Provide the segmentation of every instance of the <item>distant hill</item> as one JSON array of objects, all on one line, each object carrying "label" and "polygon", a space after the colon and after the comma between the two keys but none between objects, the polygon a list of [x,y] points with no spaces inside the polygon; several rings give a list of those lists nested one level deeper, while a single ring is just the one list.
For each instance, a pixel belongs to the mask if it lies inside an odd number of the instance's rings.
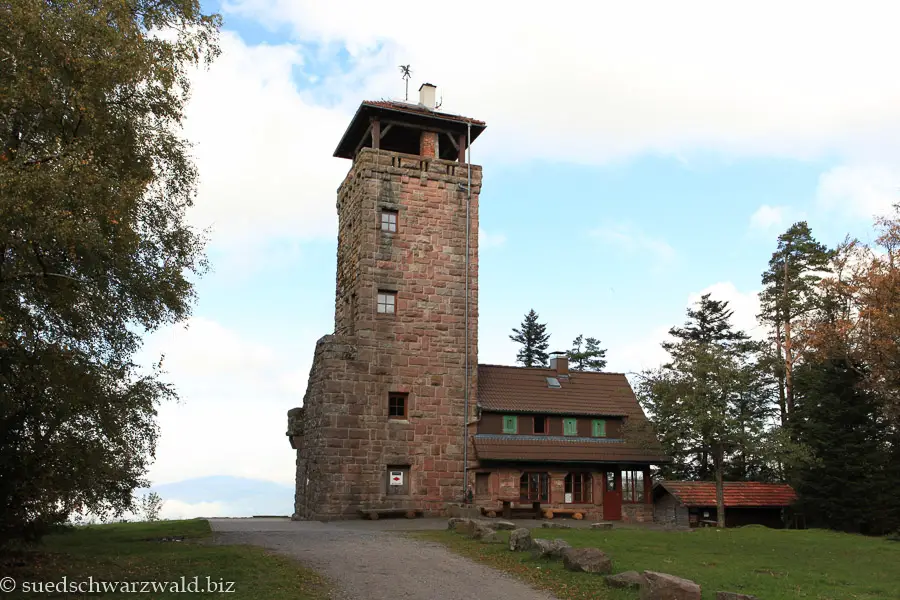
[{"label": "distant hill", "polygon": [[293,511],[294,491],[292,486],[264,480],[218,475],[191,479],[177,482],[151,486],[150,490],[157,492],[165,502],[163,515],[169,517],[187,518],[194,517],[247,517],[255,515],[291,515]]}]

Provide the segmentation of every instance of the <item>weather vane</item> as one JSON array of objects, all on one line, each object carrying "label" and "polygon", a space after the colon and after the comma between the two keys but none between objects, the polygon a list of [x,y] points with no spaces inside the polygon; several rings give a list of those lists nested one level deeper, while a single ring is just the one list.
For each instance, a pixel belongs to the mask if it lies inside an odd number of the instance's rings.
[{"label": "weather vane", "polygon": [[399,68],[401,70],[402,76],[405,82],[405,101],[408,101],[408,83],[411,76],[411,65],[400,65]]}]

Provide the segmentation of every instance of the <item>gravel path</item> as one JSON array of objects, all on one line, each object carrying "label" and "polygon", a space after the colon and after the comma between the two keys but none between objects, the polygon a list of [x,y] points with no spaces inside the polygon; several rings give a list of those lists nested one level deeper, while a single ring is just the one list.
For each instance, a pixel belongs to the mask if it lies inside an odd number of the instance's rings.
[{"label": "gravel path", "polygon": [[[405,538],[395,533],[352,522],[346,523],[295,522],[275,519],[210,519],[216,542],[227,544],[253,544],[292,556],[331,579],[337,586],[337,598],[352,600],[393,600],[397,599],[436,600],[553,600],[553,596],[533,589],[513,578],[455,554],[438,544]],[[420,528],[431,529],[436,528],[424,522]]]}]

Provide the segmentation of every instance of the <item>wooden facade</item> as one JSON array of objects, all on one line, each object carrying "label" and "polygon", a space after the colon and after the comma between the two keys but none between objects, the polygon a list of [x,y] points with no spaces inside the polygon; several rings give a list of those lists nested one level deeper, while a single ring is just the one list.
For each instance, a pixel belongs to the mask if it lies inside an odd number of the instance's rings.
[{"label": "wooden facade", "polygon": [[479,415],[471,436],[477,460],[470,467],[474,504],[483,511],[508,516],[554,517],[564,515],[594,520],[643,522],[653,520],[651,465],[668,462],[656,440],[640,440],[629,434],[629,425],[646,423],[646,419],[624,375],[619,374],[569,371],[566,357],[556,356],[548,369],[523,368],[479,365]]}]

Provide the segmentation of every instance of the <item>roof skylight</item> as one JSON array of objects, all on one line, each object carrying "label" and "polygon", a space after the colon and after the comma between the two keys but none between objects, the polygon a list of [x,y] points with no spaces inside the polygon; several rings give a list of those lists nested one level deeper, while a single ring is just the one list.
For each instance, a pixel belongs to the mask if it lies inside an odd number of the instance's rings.
[{"label": "roof skylight", "polygon": [[561,388],[561,385],[559,381],[556,377],[546,377],[547,382],[549,387],[552,388]]}]

